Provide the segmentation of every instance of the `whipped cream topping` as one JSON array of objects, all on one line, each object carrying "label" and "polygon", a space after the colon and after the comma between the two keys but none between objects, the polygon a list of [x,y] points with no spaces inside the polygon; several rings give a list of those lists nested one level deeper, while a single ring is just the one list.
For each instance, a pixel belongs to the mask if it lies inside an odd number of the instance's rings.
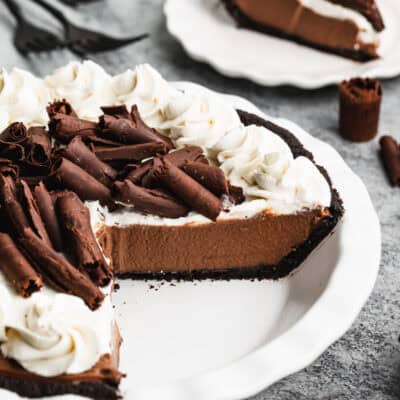
[{"label": "whipped cream topping", "polygon": [[0,313],[0,333],[1,351],[4,356],[15,360],[27,370],[44,377],[51,377],[63,374],[74,374],[84,372],[93,367],[99,359],[101,355],[110,353],[113,327],[113,313],[111,303],[108,295],[100,308],[94,312],[90,311],[81,299],[75,296],[57,293],[47,287],[25,299],[16,293],[0,272],[0,294],[1,298]]}]

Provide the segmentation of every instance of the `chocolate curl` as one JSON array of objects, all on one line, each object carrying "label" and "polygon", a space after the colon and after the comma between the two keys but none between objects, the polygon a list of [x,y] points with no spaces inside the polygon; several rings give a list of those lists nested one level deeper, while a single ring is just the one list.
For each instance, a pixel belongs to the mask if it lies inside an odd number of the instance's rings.
[{"label": "chocolate curl", "polygon": [[62,100],[57,100],[47,106],[47,109],[46,109],[50,119],[51,119],[57,114],[62,114],[74,117],[78,117],[77,113],[75,111],[71,105],[64,99]]},{"label": "chocolate curl", "polygon": [[74,116],[57,113],[51,119],[49,124],[50,134],[55,138],[60,141],[64,143],[69,143],[73,138],[77,136],[88,137],[95,136],[97,129],[97,124],[93,122],[80,119]]},{"label": "chocolate curl", "polygon": [[48,131],[43,127],[31,127],[28,131],[29,137],[28,146],[29,150],[26,157],[28,163],[34,166],[44,166],[48,167],[50,165],[51,147],[51,141]]},{"label": "chocolate curl", "polygon": [[[202,147],[194,146],[190,146],[171,152],[163,157],[179,168],[180,168],[187,162],[191,161],[200,162],[207,164],[209,164],[203,153]],[[153,160],[149,160],[151,161],[146,162],[133,170],[127,175],[127,179],[131,180],[134,183],[141,183],[143,178],[146,177],[145,181],[143,183],[144,186],[150,187],[154,185],[155,181],[152,169],[153,165]]]},{"label": "chocolate curl", "polygon": [[30,297],[35,292],[39,291],[43,285],[41,277],[31,265],[15,244],[13,240],[8,234],[0,232],[0,260],[1,258],[0,269],[5,277],[13,286],[18,294],[26,298]]},{"label": "chocolate curl", "polygon": [[0,140],[0,157],[4,158],[17,162],[21,160],[25,157],[25,151],[23,146],[19,144],[2,142]]},{"label": "chocolate curl", "polygon": [[[133,105],[130,118],[125,117],[125,111],[123,114],[112,111],[111,115],[109,114],[105,114],[100,117],[99,124],[103,137],[126,144],[136,144],[154,142],[164,142],[169,149],[173,147],[171,142],[168,138],[161,135],[155,130],[146,125],[140,116],[137,107]],[[103,112],[109,112],[110,108],[103,108]]]},{"label": "chocolate curl", "polygon": [[67,146],[59,151],[64,157],[80,167],[104,185],[108,187],[111,187],[117,176],[117,171],[99,159],[83,142],[81,137],[75,137]]},{"label": "chocolate curl", "polygon": [[76,192],[82,200],[97,200],[104,205],[113,206],[110,189],[98,181],[84,170],[67,159],[65,158],[60,158],[54,163],[50,177],[55,180],[55,182],[65,188]]},{"label": "chocolate curl", "polygon": [[236,205],[243,203],[245,201],[245,197],[243,191],[244,190],[240,187],[232,185],[229,183],[228,182],[229,188],[228,187],[229,193],[229,197],[231,202]]},{"label": "chocolate curl", "polygon": [[383,136],[380,140],[381,152],[386,171],[392,185],[393,186],[400,186],[400,148],[398,144],[394,138],[390,136]]},{"label": "chocolate curl", "polygon": [[78,296],[83,299],[91,310],[97,309],[101,304],[105,296],[93,283],[88,277],[70,264],[65,258],[50,247],[42,240],[30,229],[25,229],[24,233],[20,240],[21,244],[31,260],[34,262],[35,266],[41,273],[44,279],[50,286],[59,291]]},{"label": "chocolate curl", "polygon": [[165,144],[160,142],[155,142],[153,143],[147,143],[135,145],[129,145],[117,147],[107,148],[95,148],[94,152],[100,160],[110,162],[110,161],[114,162],[118,161],[125,162],[138,162],[144,159],[148,158],[153,157],[158,154],[166,154],[167,148]]},{"label": "chocolate curl", "polygon": [[81,271],[85,271],[96,285],[103,286],[108,285],[112,278],[112,273],[103,256],[91,227],[89,210],[84,205],[76,194],[72,192],[68,192],[57,198],[56,207],[66,242],[66,247],[71,251],[71,255],[75,263]]},{"label": "chocolate curl", "polygon": [[153,190],[140,187],[127,180],[123,181],[125,182],[116,182],[114,185],[114,196],[115,200],[124,204],[129,205],[142,212],[148,214],[157,215],[161,217],[172,218],[177,218],[186,216],[189,210],[169,194],[161,190]]},{"label": "chocolate curl", "polygon": [[22,179],[27,183],[30,188],[33,188],[40,183],[46,180],[48,176],[44,176],[38,175],[36,176],[23,176]]},{"label": "chocolate curl", "polygon": [[0,174],[4,175],[5,176],[9,176],[15,179],[19,176],[20,170],[18,165],[14,164],[11,160],[4,158],[0,158]]},{"label": "chocolate curl", "polygon": [[226,179],[223,171],[219,168],[215,166],[207,165],[202,163],[196,162],[186,162],[183,167],[184,172],[185,172],[203,186],[213,193],[218,197],[229,194],[228,183]]},{"label": "chocolate curl", "polygon": [[24,207],[28,215],[30,220],[30,224],[33,228],[36,233],[45,243],[51,247],[52,243],[50,239],[41,216],[38,206],[28,185],[24,180],[21,180],[22,192],[22,196]]},{"label": "chocolate curl", "polygon": [[194,210],[213,220],[216,220],[222,209],[222,201],[192,178],[180,169],[164,158],[154,160],[155,175],[160,183],[180,198]]},{"label": "chocolate curl", "polygon": [[12,229],[17,235],[21,235],[25,229],[30,227],[29,221],[20,203],[17,198],[17,191],[16,186],[14,181],[11,177],[7,176],[7,177],[0,174],[0,201],[10,229]]},{"label": "chocolate curl", "polygon": [[62,243],[63,243],[61,230],[56,213],[53,200],[52,200],[51,196],[43,182],[40,182],[34,189],[34,195],[40,214],[49,236],[53,247],[56,251],[61,252],[63,248]]},{"label": "chocolate curl", "polygon": [[28,138],[28,132],[24,124],[20,122],[14,122],[5,129],[0,135],[0,142],[3,143],[7,143],[22,144],[26,142]]}]

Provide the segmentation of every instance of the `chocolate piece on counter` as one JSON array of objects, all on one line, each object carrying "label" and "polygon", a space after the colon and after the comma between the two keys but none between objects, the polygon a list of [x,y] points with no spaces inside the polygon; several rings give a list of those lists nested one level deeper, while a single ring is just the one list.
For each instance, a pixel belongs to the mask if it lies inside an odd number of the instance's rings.
[{"label": "chocolate piece on counter", "polygon": [[114,199],[119,202],[132,207],[137,210],[147,214],[157,215],[161,217],[172,218],[177,218],[186,216],[189,212],[188,208],[169,194],[164,191],[156,189],[148,189],[135,185],[130,180],[126,180],[123,182],[116,182],[114,185]]},{"label": "chocolate piece on counter", "polygon": [[75,265],[81,270],[86,272],[95,284],[99,286],[105,286],[109,284],[112,278],[112,273],[97,242],[91,227],[90,216],[89,210],[82,202],[76,194],[72,192],[66,192],[57,199],[56,208],[64,235],[66,242],[66,248],[72,253],[71,255]]},{"label": "chocolate piece on counter", "polygon": [[341,135],[346,139],[356,142],[362,142],[370,140],[377,134],[378,129],[382,91],[381,84],[377,79],[359,78],[355,78],[348,81],[344,81],[339,85],[340,99],[339,122],[339,130]]},{"label": "chocolate piece on counter", "polygon": [[65,158],[59,158],[53,165],[51,174],[49,177],[62,187],[76,192],[82,200],[98,200],[103,205],[113,206],[110,189],[101,183],[81,168]]},{"label": "chocolate piece on counter", "polygon": [[25,229],[22,236],[19,241],[22,246],[36,267],[41,273],[44,280],[56,290],[75,295],[83,299],[91,310],[97,309],[101,304],[104,298],[104,294],[93,283],[88,277],[70,264],[65,258],[50,247],[42,240],[30,229]]},{"label": "chocolate piece on counter", "polygon": [[24,124],[20,122],[14,122],[5,129],[0,135],[0,142],[3,143],[11,143],[22,144],[26,142],[28,138],[28,132]]},{"label": "chocolate piece on counter", "polygon": [[1,207],[4,211],[10,231],[11,229],[14,234],[20,235],[23,233],[24,229],[30,227],[29,221],[17,197],[17,190],[15,182],[10,176],[4,176],[0,174],[0,199]]},{"label": "chocolate piece on counter", "polygon": [[105,161],[114,161],[137,162],[141,161],[148,158],[153,157],[158,154],[166,154],[167,150],[165,143],[159,142],[154,142],[150,143],[146,143],[134,145],[129,145],[117,147],[105,147],[95,148],[94,152],[99,159]]},{"label": "chocolate piece on counter", "polygon": [[[169,153],[163,157],[180,169],[185,163],[191,161],[204,163],[208,165],[208,161],[204,155],[201,147],[195,146],[189,146]],[[150,160],[134,169],[127,175],[127,179],[131,180],[134,183],[143,183],[144,186],[152,187],[156,183],[152,169],[154,161]]]},{"label": "chocolate piece on counter", "polygon": [[10,176],[14,179],[18,178],[20,171],[19,166],[12,161],[6,158],[0,158],[0,174],[2,174],[5,176]]},{"label": "chocolate piece on counter", "polygon": [[45,243],[51,247],[52,243],[50,239],[40,213],[38,206],[34,197],[27,183],[23,180],[21,180],[22,193],[21,194],[22,199],[22,203],[30,221],[30,224],[35,232]]},{"label": "chocolate piece on counter", "polygon": [[97,129],[97,124],[93,122],[85,120],[72,116],[59,113],[53,116],[50,121],[49,126],[51,136],[64,143],[67,143],[77,136],[88,137],[95,136]]},{"label": "chocolate piece on counter", "polygon": [[184,171],[186,173],[218,197],[220,197],[223,195],[228,195],[229,192],[228,183],[222,170],[216,166],[209,165],[202,163],[189,161],[184,164],[182,168]]},{"label": "chocolate piece on counter", "polygon": [[229,197],[230,201],[234,204],[237,205],[242,203],[245,201],[245,197],[243,191],[244,190],[240,187],[232,185],[229,183],[228,182]]},{"label": "chocolate piece on counter", "polygon": [[75,111],[71,105],[64,99],[62,100],[57,100],[47,106],[47,113],[50,119],[54,117],[57,114],[62,114],[74,117],[78,117],[77,113]]},{"label": "chocolate piece on counter", "polygon": [[154,159],[154,173],[159,182],[187,204],[194,210],[213,220],[216,220],[222,209],[222,201],[217,197],[184,172],[169,161],[164,158]]},{"label": "chocolate piece on counter", "polygon": [[45,226],[53,247],[56,251],[61,252],[63,248],[62,243],[63,243],[61,230],[56,213],[53,200],[45,185],[41,181],[34,189],[33,193],[42,219]]},{"label": "chocolate piece on counter", "polygon": [[104,185],[108,187],[111,187],[117,176],[117,171],[99,159],[83,142],[81,137],[76,137],[64,148],[59,150],[59,153],[64,157],[80,167]]},{"label": "chocolate piece on counter", "polygon": [[45,166],[49,166],[50,162],[51,150],[51,142],[50,135],[44,127],[31,127],[28,131],[29,139],[27,145],[29,149],[26,156],[28,163],[32,165]]},{"label": "chocolate piece on counter", "polygon": [[0,270],[15,289],[17,293],[26,298],[30,297],[35,292],[39,291],[43,285],[41,277],[21,252],[16,245],[12,238],[8,234],[0,232],[0,257],[1,261],[0,266]]},{"label": "chocolate piece on counter", "polygon": [[383,136],[380,140],[381,151],[382,157],[386,170],[388,176],[392,185],[395,186],[400,186],[400,149],[399,145],[393,137],[389,136]]},{"label": "chocolate piece on counter", "polygon": [[[155,130],[146,125],[140,116],[136,106],[132,106],[132,112],[129,119],[122,114],[112,111],[112,114],[105,114],[99,118],[99,124],[102,136],[108,139],[114,140],[126,144],[137,144],[153,142],[164,142],[169,149],[173,147],[171,142],[168,138],[161,135]],[[103,108],[103,112],[109,112],[110,108]]]}]

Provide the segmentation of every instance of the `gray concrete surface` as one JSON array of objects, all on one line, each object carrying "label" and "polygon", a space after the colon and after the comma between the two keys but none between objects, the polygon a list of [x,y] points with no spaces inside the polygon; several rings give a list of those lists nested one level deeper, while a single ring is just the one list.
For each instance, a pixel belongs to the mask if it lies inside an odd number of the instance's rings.
[{"label": "gray concrete surface", "polygon": [[[71,12],[71,16],[77,21],[118,35],[148,32],[152,35],[150,39],[114,52],[97,55],[91,58],[102,65],[112,74],[143,62],[148,62],[156,66],[167,79],[194,81],[219,91],[231,93],[246,97],[266,112],[275,116],[287,117],[298,123],[309,132],[334,146],[341,154],[354,171],[361,177],[367,186],[379,215],[383,230],[383,250],[380,274],[373,293],[351,330],[319,358],[314,364],[302,371],[279,382],[251,400],[290,400],[294,399],[331,400],[394,400],[400,398],[400,344],[398,340],[400,332],[399,314],[400,274],[399,250],[400,240],[400,190],[389,186],[377,156],[378,144],[376,140],[366,144],[350,144],[341,139],[336,132],[337,122],[337,89],[333,87],[308,92],[289,87],[265,88],[244,80],[236,80],[223,77],[207,66],[191,60],[176,41],[167,33],[162,10],[163,0],[110,0],[79,7],[79,13]],[[10,43],[14,21],[0,2],[0,64],[8,68],[15,66],[27,68],[41,76],[75,58],[68,50],[31,56],[27,59],[21,58]],[[380,132],[393,134],[400,140],[400,78],[384,81],[384,97]],[[35,20],[59,31],[60,27],[33,7],[28,0],[19,1]]]}]

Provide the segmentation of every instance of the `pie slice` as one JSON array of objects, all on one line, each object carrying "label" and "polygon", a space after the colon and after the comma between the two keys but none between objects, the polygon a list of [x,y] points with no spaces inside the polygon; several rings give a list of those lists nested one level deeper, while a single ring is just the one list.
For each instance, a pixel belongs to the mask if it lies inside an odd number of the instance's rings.
[{"label": "pie slice", "polygon": [[325,51],[335,53],[359,61],[366,61],[378,58],[378,51],[380,43],[379,33],[383,31],[385,27],[383,20],[375,0],[317,0],[312,2],[301,0],[223,0],[228,10],[240,27],[248,28],[287,39]]}]

